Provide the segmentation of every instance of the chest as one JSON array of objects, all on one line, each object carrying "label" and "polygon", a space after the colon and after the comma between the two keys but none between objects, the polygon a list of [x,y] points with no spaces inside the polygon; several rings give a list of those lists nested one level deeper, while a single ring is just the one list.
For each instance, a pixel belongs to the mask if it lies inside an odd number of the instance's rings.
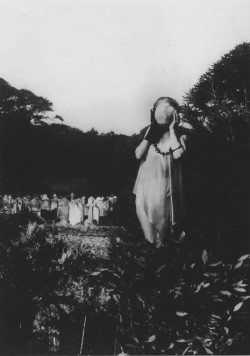
[{"label": "chest", "polygon": [[169,156],[168,154],[171,148],[171,140],[169,136],[162,137],[160,141],[155,145],[151,145],[149,149],[148,154],[147,160],[163,161],[162,162],[162,163],[166,163]]},{"label": "chest", "polygon": [[157,146],[161,151],[168,152],[170,150],[171,146],[172,143],[171,138],[169,134],[166,134],[162,136],[160,140],[157,144]]}]

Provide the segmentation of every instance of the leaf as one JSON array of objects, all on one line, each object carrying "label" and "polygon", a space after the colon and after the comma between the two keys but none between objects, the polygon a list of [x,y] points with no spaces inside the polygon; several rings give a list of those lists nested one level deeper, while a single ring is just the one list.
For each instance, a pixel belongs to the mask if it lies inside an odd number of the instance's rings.
[{"label": "leaf", "polygon": [[177,310],[176,315],[182,317],[188,315],[188,313],[180,311],[178,311]]},{"label": "leaf", "polygon": [[204,276],[209,277],[214,277],[218,276],[218,273],[214,273],[210,272],[211,273],[204,273]]},{"label": "leaf", "polygon": [[213,352],[209,349],[205,347],[204,349],[206,350],[207,354],[213,355]]},{"label": "leaf", "polygon": [[214,267],[219,265],[223,262],[220,261],[215,263],[209,264],[209,266]]},{"label": "leaf", "polygon": [[208,259],[208,255],[206,250],[204,249],[202,252],[202,259],[204,264],[206,264]]},{"label": "leaf", "polygon": [[237,285],[241,285],[243,282],[243,280],[241,280],[237,283],[235,284]]},{"label": "leaf", "polygon": [[250,255],[248,254],[246,254],[242,256],[237,260],[239,261],[243,261],[249,257]]},{"label": "leaf", "polygon": [[194,294],[199,292],[201,288],[202,287],[204,282],[201,282],[197,287],[197,288],[194,293]]},{"label": "leaf", "polygon": [[165,264],[161,266],[157,269],[156,274],[157,272],[157,274],[161,272],[166,266],[166,264]]},{"label": "leaf", "polygon": [[220,291],[220,293],[227,296],[231,296],[232,295],[229,291],[225,291],[224,290]]},{"label": "leaf", "polygon": [[176,342],[182,343],[187,342],[189,341],[184,339],[178,339],[180,340],[176,340]]},{"label": "leaf", "polygon": [[137,346],[132,344],[128,344],[124,345],[130,348],[137,348]]},{"label": "leaf", "polygon": [[237,311],[242,307],[243,303],[244,302],[239,302],[241,303],[236,304],[233,310],[233,312]]},{"label": "leaf", "polygon": [[186,235],[185,231],[182,231],[182,232],[179,238],[181,241],[185,236]]},{"label": "leaf", "polygon": [[145,302],[141,296],[137,293],[136,294],[136,295],[138,299],[143,305],[145,308]]},{"label": "leaf", "polygon": [[227,340],[226,343],[227,346],[231,346],[233,342],[233,338],[232,340],[231,338]]},{"label": "leaf", "polygon": [[119,299],[118,299],[117,295],[113,295],[114,300],[118,303],[119,303]]},{"label": "leaf", "polygon": [[153,342],[154,340],[155,342],[156,336],[157,335],[152,335],[152,337],[151,335],[147,341],[149,343]]},{"label": "leaf", "polygon": [[243,261],[238,262],[235,266],[234,269],[236,269],[242,266],[243,265]]},{"label": "leaf", "polygon": [[156,248],[160,248],[162,246],[162,242],[160,241],[156,244]]},{"label": "leaf", "polygon": [[134,336],[132,336],[132,338],[135,342],[139,344],[140,343],[138,339],[139,338],[137,338]]},{"label": "leaf", "polygon": [[108,285],[112,287],[117,288],[117,284],[116,284],[112,282],[108,282]]},{"label": "leaf", "polygon": [[212,295],[212,299],[215,301],[217,301],[222,302],[223,300],[222,299],[217,296],[219,295]]},{"label": "leaf", "polygon": [[100,275],[102,273],[99,271],[95,271],[97,272],[94,272],[90,275],[95,276]]},{"label": "leaf", "polygon": [[203,287],[206,288],[210,285],[210,283],[207,283],[203,284]]},{"label": "leaf", "polygon": [[221,320],[220,319],[222,318],[218,315],[214,314],[212,314],[213,318]]},{"label": "leaf", "polygon": [[246,289],[237,287],[234,287],[234,291],[235,290],[239,292],[246,292]]},{"label": "leaf", "polygon": [[244,301],[250,298],[250,296],[243,296],[240,298],[244,300]]},{"label": "leaf", "polygon": [[184,350],[182,354],[185,355],[188,350],[191,346],[190,344],[189,346],[186,346],[188,347]]}]

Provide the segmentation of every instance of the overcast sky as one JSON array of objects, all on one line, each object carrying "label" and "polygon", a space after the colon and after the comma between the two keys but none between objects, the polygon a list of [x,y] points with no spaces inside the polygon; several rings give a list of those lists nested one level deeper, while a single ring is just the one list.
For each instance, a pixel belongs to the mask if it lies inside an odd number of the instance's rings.
[{"label": "overcast sky", "polygon": [[55,113],[62,116],[67,124],[85,131],[93,127],[100,132],[112,131],[128,134],[136,133],[150,122],[149,112],[155,100],[160,96],[172,96],[182,103],[182,97],[197,81],[206,70],[223,55],[244,41],[250,41],[250,0],[183,0],[145,1],[141,0],[87,1],[18,1],[0,1],[0,76],[18,89],[23,88],[31,90],[36,94],[47,98],[53,102]]}]

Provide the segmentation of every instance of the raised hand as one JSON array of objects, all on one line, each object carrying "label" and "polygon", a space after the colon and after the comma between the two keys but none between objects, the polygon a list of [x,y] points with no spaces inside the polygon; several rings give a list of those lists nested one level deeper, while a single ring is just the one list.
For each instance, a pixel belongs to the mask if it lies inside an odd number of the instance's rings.
[{"label": "raised hand", "polygon": [[147,133],[144,139],[146,140],[152,144],[157,143],[160,139],[164,132],[164,128],[159,125],[156,120],[154,116],[154,113],[151,109],[151,124]]},{"label": "raised hand", "polygon": [[171,131],[174,131],[178,125],[179,121],[177,111],[176,113],[176,109],[173,114],[173,120],[169,127],[170,132]]}]

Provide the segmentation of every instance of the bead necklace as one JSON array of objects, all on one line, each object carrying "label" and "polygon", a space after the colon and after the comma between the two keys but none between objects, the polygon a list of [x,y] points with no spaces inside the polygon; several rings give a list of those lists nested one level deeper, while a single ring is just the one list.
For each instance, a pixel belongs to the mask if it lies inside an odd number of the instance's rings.
[{"label": "bead necklace", "polygon": [[157,144],[152,145],[155,147],[156,152],[162,155],[162,156],[166,156],[178,149],[182,147],[181,143],[180,146],[173,150],[170,148],[169,151],[164,152],[160,150],[158,146],[157,145]]}]

